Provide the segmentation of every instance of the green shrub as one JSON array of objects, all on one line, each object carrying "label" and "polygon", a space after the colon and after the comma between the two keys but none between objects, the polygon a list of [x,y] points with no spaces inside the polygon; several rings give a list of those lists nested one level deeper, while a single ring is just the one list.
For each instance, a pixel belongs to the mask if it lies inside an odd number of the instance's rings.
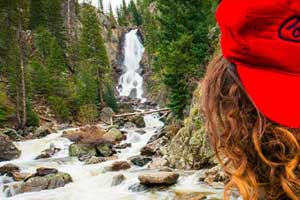
[{"label": "green shrub", "polygon": [[78,118],[80,122],[87,124],[95,123],[97,119],[98,115],[97,106],[93,104],[88,104],[80,107],[78,115]]},{"label": "green shrub", "polygon": [[68,105],[68,104],[65,99],[57,96],[52,96],[48,97],[48,102],[51,107],[51,108],[56,116],[60,121],[68,121],[70,117],[70,111]]},{"label": "green shrub", "polygon": [[104,100],[107,106],[112,108],[114,112],[117,112],[118,109],[117,100],[114,94],[114,92],[111,86],[109,85],[107,85],[104,92]]}]

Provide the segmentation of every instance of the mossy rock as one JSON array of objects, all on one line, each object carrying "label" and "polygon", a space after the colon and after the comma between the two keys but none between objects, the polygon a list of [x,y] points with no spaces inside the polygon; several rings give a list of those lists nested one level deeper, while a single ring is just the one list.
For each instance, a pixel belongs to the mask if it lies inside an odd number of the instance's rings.
[{"label": "mossy rock", "polygon": [[69,156],[74,157],[79,157],[85,155],[96,156],[97,152],[96,153],[96,148],[94,146],[86,144],[78,144],[74,143],[69,146]]}]

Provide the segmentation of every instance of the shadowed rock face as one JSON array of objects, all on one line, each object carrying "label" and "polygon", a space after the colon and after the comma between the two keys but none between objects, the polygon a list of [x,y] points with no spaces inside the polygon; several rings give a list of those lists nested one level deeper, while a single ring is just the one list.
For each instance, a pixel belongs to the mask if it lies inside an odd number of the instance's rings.
[{"label": "shadowed rock face", "polygon": [[171,185],[175,184],[177,181],[179,177],[179,174],[171,172],[154,172],[156,173],[152,173],[141,175],[138,178],[140,182],[142,185],[151,186]]},{"label": "shadowed rock face", "polygon": [[0,161],[6,161],[16,159],[20,157],[21,153],[21,152],[13,143],[9,138],[8,136],[1,134],[0,135]]}]

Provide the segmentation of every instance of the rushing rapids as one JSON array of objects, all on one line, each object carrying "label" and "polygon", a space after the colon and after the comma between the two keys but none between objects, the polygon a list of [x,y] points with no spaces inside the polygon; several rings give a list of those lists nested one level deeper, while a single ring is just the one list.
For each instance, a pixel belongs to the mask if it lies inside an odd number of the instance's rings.
[{"label": "rushing rapids", "polygon": [[[180,193],[201,193],[206,195],[208,199],[222,199],[222,187],[219,189],[213,188],[199,182],[199,175],[203,172],[180,172],[180,177],[176,185],[163,190],[153,190],[149,191],[135,192],[129,189],[132,186],[139,183],[137,176],[143,173],[156,170],[150,170],[145,167],[139,167],[135,166],[127,170],[123,170],[118,172],[110,172],[105,169],[115,161],[109,161],[91,165],[85,165],[76,158],[69,157],[68,149],[72,142],[62,136],[63,129],[57,132],[47,136],[45,138],[18,142],[15,144],[22,152],[21,158],[7,162],[0,162],[0,166],[9,163],[19,166],[23,172],[33,173],[37,168],[42,167],[55,168],[62,172],[68,173],[72,176],[73,182],[63,187],[52,190],[46,190],[35,192],[20,194],[7,198],[8,190],[13,194],[14,189],[11,184],[15,183],[10,177],[0,176],[0,199],[23,200],[96,200],[168,200],[181,199],[176,196]],[[137,30],[133,30],[126,35],[125,51],[124,72],[120,79],[120,89],[119,91],[121,96],[128,96],[136,89],[136,98],[143,99],[143,77],[138,73],[139,65],[144,49],[136,34]],[[136,128],[123,128],[127,133],[127,139],[120,144],[130,143],[131,146],[117,153],[117,160],[127,160],[128,158],[139,154],[141,149],[145,146],[151,137],[161,130],[164,124],[159,120],[159,116],[155,114],[143,116],[147,127],[143,128],[144,134],[138,133]],[[40,160],[34,160],[34,158],[51,145],[61,149],[59,153],[55,154],[52,158]],[[124,182],[117,186],[112,186],[113,177],[122,173],[126,178]]]}]

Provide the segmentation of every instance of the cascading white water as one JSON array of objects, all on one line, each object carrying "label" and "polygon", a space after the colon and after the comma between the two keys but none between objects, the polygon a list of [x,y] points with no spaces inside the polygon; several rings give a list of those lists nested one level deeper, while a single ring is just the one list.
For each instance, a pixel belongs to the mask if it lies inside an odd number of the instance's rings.
[{"label": "cascading white water", "polygon": [[142,59],[145,50],[138,37],[137,33],[137,29],[133,30],[132,30],[126,34],[125,38],[124,55],[124,74],[120,77],[118,89],[120,96],[131,96],[131,97],[143,100],[143,77],[139,74],[141,70],[140,62]]}]

